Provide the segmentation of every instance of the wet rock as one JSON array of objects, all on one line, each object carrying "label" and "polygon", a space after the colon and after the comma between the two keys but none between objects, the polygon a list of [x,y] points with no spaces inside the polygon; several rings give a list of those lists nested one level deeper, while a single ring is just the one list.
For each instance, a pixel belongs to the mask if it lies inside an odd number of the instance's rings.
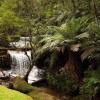
[{"label": "wet rock", "polygon": [[6,49],[4,50],[0,50],[0,68],[5,69],[11,69],[11,62],[10,55],[8,54]]},{"label": "wet rock", "polygon": [[0,77],[4,77],[5,75],[1,70],[0,73]]},{"label": "wet rock", "polygon": [[27,93],[33,90],[33,87],[21,78],[20,77],[16,77],[12,79],[12,84],[14,89],[24,93]]},{"label": "wet rock", "polygon": [[31,84],[42,80],[42,77],[41,77],[44,72],[44,70],[39,69],[35,66],[34,65],[28,76],[28,83],[30,83]]},{"label": "wet rock", "polygon": [[46,79],[42,79],[37,81],[32,83],[33,86],[42,87],[40,86],[47,87],[48,85],[48,83]]},{"label": "wet rock", "polygon": [[3,86],[9,87],[10,79],[10,75],[4,71],[2,69],[0,72],[0,85],[5,85]]}]

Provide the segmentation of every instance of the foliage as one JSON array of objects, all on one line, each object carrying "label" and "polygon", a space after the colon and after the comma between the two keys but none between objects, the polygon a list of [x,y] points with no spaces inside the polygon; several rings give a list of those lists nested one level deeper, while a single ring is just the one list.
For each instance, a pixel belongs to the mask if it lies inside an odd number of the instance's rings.
[{"label": "foliage", "polygon": [[[46,34],[42,36],[43,38],[44,39],[40,40],[41,41],[39,42],[45,44],[41,47],[43,48],[46,48],[51,47],[49,48],[53,47],[52,48],[64,42],[64,41],[68,43],[75,41],[76,39],[75,40],[76,36],[77,36],[86,32],[86,29],[88,25],[88,20],[90,20],[86,17],[84,17],[74,18],[74,17],[70,19],[67,19],[67,21],[59,27],[54,26],[56,27],[51,27],[51,30],[53,31],[47,32],[50,34]],[[84,39],[84,36],[83,37]]]},{"label": "foliage", "polygon": [[74,34],[74,36],[80,34],[84,32],[88,24],[88,19],[89,21],[88,17],[86,17],[82,16],[84,17],[74,18],[74,17],[70,19],[68,19],[68,21],[64,24],[62,24],[60,28],[62,32],[62,33],[66,33],[67,36],[65,37],[69,38],[68,35],[69,35],[73,36]]},{"label": "foliage", "polygon": [[78,88],[78,85],[75,81],[71,79],[67,73],[59,74],[58,75],[56,74],[52,75],[54,74],[48,73],[47,74],[47,78],[49,86],[57,91],[61,92],[59,93],[69,94],[70,94],[70,95],[74,93],[74,90],[75,92]]},{"label": "foliage", "polygon": [[19,37],[20,31],[24,24],[24,23],[23,19],[19,18],[14,11],[15,7],[16,9],[16,4],[17,0],[7,0],[3,2],[0,7],[0,13],[1,11],[0,16],[0,39],[4,40],[2,41],[7,41],[9,44],[10,40],[11,42],[13,38],[11,37]]},{"label": "foliage", "polygon": [[85,73],[84,80],[83,84],[80,89],[81,94],[84,94],[90,96],[94,96],[98,94],[100,94],[100,51],[97,47],[94,52],[91,53],[88,57],[88,58],[93,59],[90,63],[89,68],[85,71],[84,75]]},{"label": "foliage", "polygon": [[84,81],[84,83],[81,88],[81,93],[83,94],[87,94],[91,96],[93,95],[97,95],[95,94],[99,91],[95,91],[95,88],[99,86],[100,84],[100,78],[99,74],[100,72],[100,68],[94,71],[95,70],[87,70],[85,74],[86,74]]}]

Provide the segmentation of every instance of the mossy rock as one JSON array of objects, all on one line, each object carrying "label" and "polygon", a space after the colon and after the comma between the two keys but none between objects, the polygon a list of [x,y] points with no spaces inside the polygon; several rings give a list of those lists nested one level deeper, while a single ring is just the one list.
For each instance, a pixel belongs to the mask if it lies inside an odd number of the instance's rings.
[{"label": "mossy rock", "polygon": [[27,93],[33,90],[33,86],[32,86],[25,81],[21,78],[19,77],[17,77],[12,80],[13,87],[14,89],[24,93]]},{"label": "mossy rock", "polygon": [[32,98],[24,94],[14,90],[12,90],[0,85],[0,100],[34,100]]},{"label": "mossy rock", "polygon": [[32,86],[25,81],[21,78],[19,77],[17,77],[12,80],[13,86],[14,89],[24,93],[28,93],[26,94],[30,96],[34,99],[32,100],[58,100],[57,97],[56,95],[55,97],[55,95],[51,90],[43,88],[40,88]]}]

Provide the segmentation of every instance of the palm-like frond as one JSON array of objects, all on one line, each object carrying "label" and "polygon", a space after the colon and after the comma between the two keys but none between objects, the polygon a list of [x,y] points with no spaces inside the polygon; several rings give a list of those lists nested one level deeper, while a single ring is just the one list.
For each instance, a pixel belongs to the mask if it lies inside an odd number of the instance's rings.
[{"label": "palm-like frond", "polygon": [[53,35],[45,35],[41,36],[44,38],[40,41],[40,43],[44,43],[43,47],[42,45],[43,50],[45,48],[52,48],[56,46],[60,43],[65,40],[64,36],[61,34],[57,33]]},{"label": "palm-like frond", "polygon": [[[86,35],[88,35],[88,34],[84,32],[86,27],[87,27],[87,23],[88,21],[87,17],[84,17],[80,18],[73,18],[69,20],[64,24],[63,24],[59,27],[52,27],[55,28],[53,32],[52,33],[52,34],[50,34],[42,35],[42,40],[39,42],[45,45],[42,46],[43,49],[48,48],[52,48],[58,45],[59,44],[64,42],[64,41],[68,42],[72,42],[72,40],[74,40],[76,35],[77,35],[78,32],[82,32],[83,34],[82,36],[78,36],[78,37],[82,37],[83,39],[84,35],[85,34]],[[51,31],[49,32],[51,33]]]},{"label": "palm-like frond", "polygon": [[[90,20],[86,17],[82,17],[78,18],[74,18],[67,20],[67,22],[61,25],[60,30],[63,34],[64,36],[68,38],[68,37],[71,38],[77,35],[78,34],[80,34],[85,31],[86,28],[88,24],[88,20]],[[65,33],[67,34],[64,34]]]},{"label": "palm-like frond", "polygon": [[89,38],[89,36],[88,32],[83,32],[85,33],[80,34],[74,37],[78,39]]},{"label": "palm-like frond", "polygon": [[45,34],[47,35],[42,35],[43,39],[40,41],[41,43],[44,42],[46,43],[47,42],[59,41],[57,40],[61,41],[65,39],[63,35],[58,33],[58,34],[51,35]]}]

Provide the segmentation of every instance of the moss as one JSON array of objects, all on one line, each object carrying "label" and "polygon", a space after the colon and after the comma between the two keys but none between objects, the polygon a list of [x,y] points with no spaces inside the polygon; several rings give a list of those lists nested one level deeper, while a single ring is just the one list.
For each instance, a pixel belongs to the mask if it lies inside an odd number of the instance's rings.
[{"label": "moss", "polygon": [[25,93],[29,92],[33,90],[33,86],[32,86],[25,81],[19,77],[17,77],[13,79],[13,85],[14,89],[15,89],[21,92]]},{"label": "moss", "polygon": [[40,91],[38,91],[34,90],[29,93],[27,94],[30,96],[35,100],[56,100],[56,97],[47,93]]},{"label": "moss", "polygon": [[14,89],[15,89],[21,92],[26,93],[28,93],[26,94],[30,96],[34,99],[32,100],[56,100],[56,97],[53,95],[52,95],[44,90],[44,89],[32,86],[19,77],[16,77],[13,81],[13,85]]},{"label": "moss", "polygon": [[32,98],[24,94],[14,90],[9,89],[3,86],[0,86],[0,100],[32,100]]}]

